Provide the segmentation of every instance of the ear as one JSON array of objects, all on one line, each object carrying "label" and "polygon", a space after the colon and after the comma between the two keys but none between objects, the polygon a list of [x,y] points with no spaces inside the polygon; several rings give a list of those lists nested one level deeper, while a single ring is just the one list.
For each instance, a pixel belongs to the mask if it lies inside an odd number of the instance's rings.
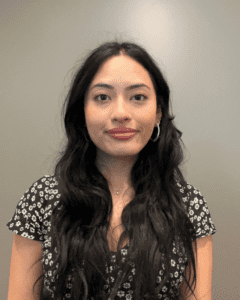
[{"label": "ear", "polygon": [[162,114],[161,107],[159,107],[157,108],[156,119],[156,124],[160,123],[162,116]]}]

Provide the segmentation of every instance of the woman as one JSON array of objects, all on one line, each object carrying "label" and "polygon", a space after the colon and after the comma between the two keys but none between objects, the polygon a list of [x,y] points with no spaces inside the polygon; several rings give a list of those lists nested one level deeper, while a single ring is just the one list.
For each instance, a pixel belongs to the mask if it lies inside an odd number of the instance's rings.
[{"label": "woman", "polygon": [[[169,88],[159,68],[143,47],[133,43],[110,42],[101,45],[90,53],[77,72],[64,105],[65,111],[64,119],[67,138],[67,142],[56,165],[54,175],[46,175],[35,182],[23,196],[17,206],[17,210],[7,226],[24,240],[32,239],[34,244],[41,242],[43,252],[38,261],[42,260],[43,266],[38,279],[42,279],[41,294],[38,299],[135,299],[186,299],[191,294],[192,299],[211,296],[212,241],[210,236],[216,232],[205,200],[199,191],[185,181],[179,167],[183,160],[183,153],[180,142],[182,134],[175,126],[169,111]],[[10,271],[10,287],[14,287],[14,271]],[[206,267],[195,263],[199,254]],[[193,279],[189,286],[191,274]]]}]

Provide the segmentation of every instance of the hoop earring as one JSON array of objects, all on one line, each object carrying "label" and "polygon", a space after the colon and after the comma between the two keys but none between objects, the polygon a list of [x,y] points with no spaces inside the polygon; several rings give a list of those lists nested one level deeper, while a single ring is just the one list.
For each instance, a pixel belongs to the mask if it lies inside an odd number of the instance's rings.
[{"label": "hoop earring", "polygon": [[158,131],[158,133],[155,139],[150,138],[151,141],[156,142],[158,139],[160,135],[160,121],[157,125]]}]

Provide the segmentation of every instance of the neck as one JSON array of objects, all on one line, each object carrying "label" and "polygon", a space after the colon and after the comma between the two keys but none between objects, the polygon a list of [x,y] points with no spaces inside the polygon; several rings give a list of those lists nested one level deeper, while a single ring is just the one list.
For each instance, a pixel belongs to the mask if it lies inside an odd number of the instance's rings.
[{"label": "neck", "polygon": [[102,151],[98,151],[95,163],[97,167],[102,174],[107,180],[109,184],[109,188],[113,191],[113,193],[117,195],[117,191],[120,194],[131,186],[131,180],[130,176],[132,167],[135,162],[137,157],[135,156],[128,156],[114,157],[109,155]]}]

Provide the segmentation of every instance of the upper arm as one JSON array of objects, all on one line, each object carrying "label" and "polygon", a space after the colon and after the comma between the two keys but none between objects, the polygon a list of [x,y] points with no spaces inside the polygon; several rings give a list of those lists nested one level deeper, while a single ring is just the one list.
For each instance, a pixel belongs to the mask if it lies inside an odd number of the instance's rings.
[{"label": "upper arm", "polygon": [[37,299],[33,297],[37,294],[40,300],[40,292],[42,279],[38,281],[34,288],[34,294],[33,291],[33,286],[35,282],[43,273],[43,269],[42,260],[38,261],[38,260],[43,257],[42,245],[41,247],[42,242],[29,239],[16,234],[15,233],[13,237],[10,270],[8,293],[8,300],[30,300]]},{"label": "upper arm", "polygon": [[[187,299],[190,300],[200,299],[205,300],[212,300],[212,281],[213,259],[213,244],[212,235],[208,235],[208,236],[200,238],[196,240],[197,244],[197,256],[196,258],[195,248],[193,247],[194,254],[195,258],[196,268],[196,288],[194,291],[196,299],[193,294],[189,297],[191,293],[184,278],[180,285],[181,297],[180,299],[183,300]],[[191,276],[190,281],[189,280],[190,273],[189,264],[185,270],[184,274],[189,282],[189,284],[191,285],[193,277],[193,266],[190,272],[192,272]],[[192,290],[194,286],[193,284]]]}]

